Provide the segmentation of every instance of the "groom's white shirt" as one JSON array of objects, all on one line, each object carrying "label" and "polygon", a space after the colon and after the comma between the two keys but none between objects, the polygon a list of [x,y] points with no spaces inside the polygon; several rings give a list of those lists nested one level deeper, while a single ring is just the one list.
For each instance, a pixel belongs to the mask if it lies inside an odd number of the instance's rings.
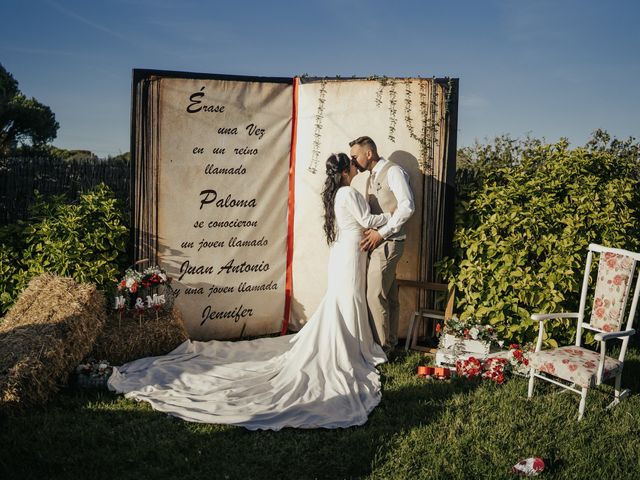
[{"label": "groom's white shirt", "polygon": [[[387,172],[387,181],[390,189],[396,198],[398,206],[388,222],[378,230],[381,236],[386,239],[398,232],[415,211],[414,201],[408,174],[399,165],[392,165]],[[381,157],[371,172],[371,181],[373,182],[378,172],[380,172],[388,161]],[[405,239],[407,235],[404,235],[393,238],[398,240]]]}]

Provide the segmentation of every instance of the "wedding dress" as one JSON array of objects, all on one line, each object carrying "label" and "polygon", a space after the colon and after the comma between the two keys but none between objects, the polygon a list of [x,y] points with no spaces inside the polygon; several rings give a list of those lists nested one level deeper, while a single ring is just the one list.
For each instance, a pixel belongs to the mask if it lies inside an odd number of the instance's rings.
[{"label": "wedding dress", "polygon": [[186,341],[168,355],[140,359],[116,368],[108,382],[109,388],[130,398],[150,403],[154,409],[192,422],[235,424],[251,430],[262,429],[278,430],[284,427],[309,428],[336,428],[365,424],[369,414],[381,400],[381,384],[376,365],[387,361],[382,348],[374,342],[368,319],[365,291],[366,273],[366,253],[359,251],[363,228],[379,227],[389,219],[390,214],[372,215],[363,196],[352,187],[340,187],[334,202],[338,239],[331,245],[328,266],[328,286],[324,297],[315,313],[297,334],[249,341]]}]

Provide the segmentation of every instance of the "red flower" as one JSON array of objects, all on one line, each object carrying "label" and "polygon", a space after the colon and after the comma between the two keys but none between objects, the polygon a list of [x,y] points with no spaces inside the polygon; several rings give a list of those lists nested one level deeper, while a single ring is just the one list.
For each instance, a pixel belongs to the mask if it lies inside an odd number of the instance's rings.
[{"label": "red flower", "polygon": [[599,307],[603,305],[603,299],[599,297],[595,299],[595,304],[594,302],[595,307]]},{"label": "red flower", "polygon": [[437,323],[435,329],[437,335],[439,335],[441,331],[441,324],[439,323]]},{"label": "red flower", "polygon": [[569,371],[574,372],[576,369],[577,371],[578,366],[576,364],[570,363],[568,367]]},{"label": "red flower", "polygon": [[568,348],[564,349],[565,352],[571,355],[582,356],[584,355],[583,351],[577,348]]},{"label": "red flower", "polygon": [[605,313],[605,308],[603,307],[599,307],[595,309],[595,313],[596,317],[600,318],[604,317]]},{"label": "red flower", "polygon": [[456,370],[459,375],[463,377],[471,379],[481,374],[482,372],[482,366],[481,362],[473,357],[468,358],[470,359],[456,362]]},{"label": "red flower", "polygon": [[616,275],[613,279],[613,284],[617,286],[621,285],[624,280],[626,280],[627,277],[623,275]]},{"label": "red flower", "polygon": [[547,373],[551,374],[555,374],[555,367],[552,362],[547,362],[542,365],[541,364],[540,370]]}]

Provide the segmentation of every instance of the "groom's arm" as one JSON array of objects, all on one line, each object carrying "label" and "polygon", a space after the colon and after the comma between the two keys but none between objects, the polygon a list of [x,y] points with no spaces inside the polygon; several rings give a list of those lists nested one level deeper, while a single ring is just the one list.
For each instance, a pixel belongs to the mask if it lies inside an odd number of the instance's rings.
[{"label": "groom's arm", "polygon": [[413,214],[415,210],[415,206],[412,192],[409,181],[409,176],[403,169],[398,166],[394,166],[389,169],[387,179],[390,189],[396,198],[397,202],[397,207],[387,224],[383,226],[378,230],[367,230],[360,244],[361,249],[369,251],[374,249],[393,234],[397,233]]},{"label": "groom's arm", "polygon": [[397,233],[413,214],[415,210],[413,194],[410,186],[408,174],[403,169],[398,166],[394,166],[388,170],[387,178],[390,189],[396,198],[397,202],[397,208],[393,213],[391,218],[387,224],[380,228],[378,232],[385,239]]}]

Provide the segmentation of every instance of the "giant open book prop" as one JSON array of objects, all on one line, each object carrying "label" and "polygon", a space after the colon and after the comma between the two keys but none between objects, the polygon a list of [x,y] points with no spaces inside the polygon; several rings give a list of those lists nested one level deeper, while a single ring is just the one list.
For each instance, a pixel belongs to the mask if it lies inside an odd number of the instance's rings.
[{"label": "giant open book prop", "polygon": [[[348,141],[365,134],[375,139],[380,155],[399,164],[409,173],[417,210],[410,221],[404,254],[398,268],[398,278],[415,282],[435,280],[434,265],[449,245],[452,233],[457,113],[457,80],[429,78],[328,79],[243,77],[134,69],[132,122],[133,182],[132,203],[132,237],[136,258],[147,258],[166,269],[178,294],[177,301],[191,338],[204,340],[253,336],[300,328],[314,312],[325,291],[328,249],[323,232],[323,213],[320,195],[325,179],[324,162],[332,152],[349,152]],[[430,302],[423,292],[411,287],[401,287],[401,331],[405,331],[410,313]],[[368,172],[357,176],[352,185],[363,192]]]}]

